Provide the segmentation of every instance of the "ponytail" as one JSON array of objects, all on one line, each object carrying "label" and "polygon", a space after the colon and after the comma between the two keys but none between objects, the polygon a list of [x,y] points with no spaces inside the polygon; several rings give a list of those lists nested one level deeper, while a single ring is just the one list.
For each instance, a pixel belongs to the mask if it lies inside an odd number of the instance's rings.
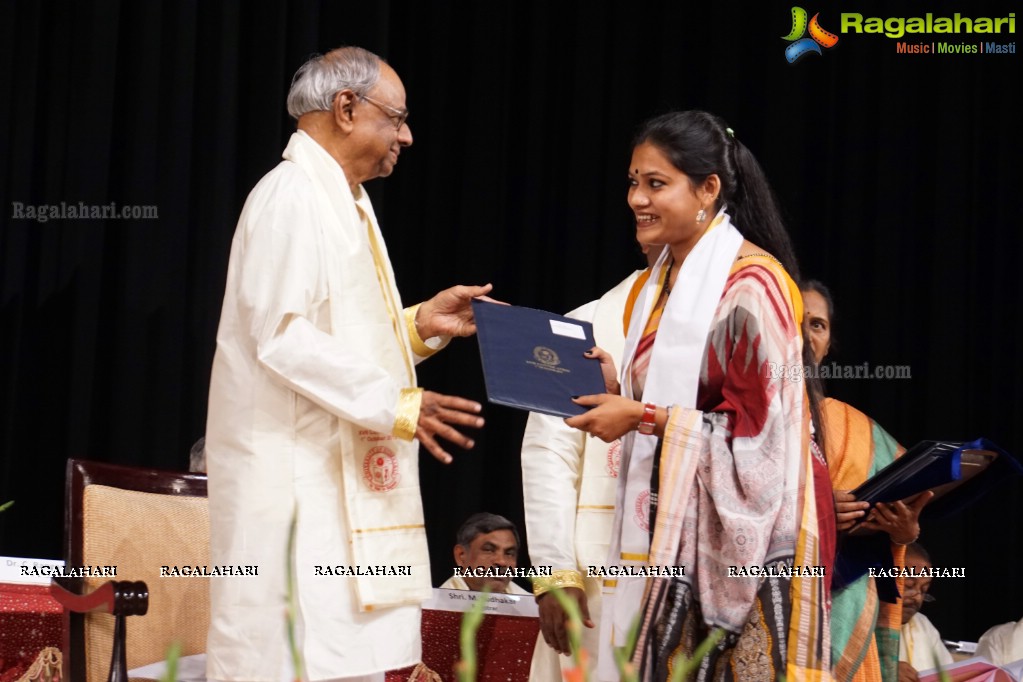
[{"label": "ponytail", "polygon": [[799,281],[800,277],[798,264],[790,238],[782,220],[774,194],[761,167],[749,149],[738,140],[732,140],[735,175],[735,183],[731,199],[727,200],[731,213],[745,238],[763,248],[776,257],[794,280]]}]

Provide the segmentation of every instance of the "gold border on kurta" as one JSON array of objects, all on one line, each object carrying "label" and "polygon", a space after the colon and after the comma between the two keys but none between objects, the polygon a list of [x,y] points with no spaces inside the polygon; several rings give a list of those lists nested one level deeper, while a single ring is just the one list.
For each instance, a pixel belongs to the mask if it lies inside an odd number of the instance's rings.
[{"label": "gold border on kurta", "polygon": [[631,553],[620,553],[620,559],[626,561],[641,562],[645,562],[649,560],[649,554]]},{"label": "gold border on kurta", "polygon": [[564,588],[573,587],[585,590],[582,574],[575,570],[566,570],[554,570],[550,576],[546,577],[536,577],[532,578],[533,594],[537,597],[555,588]]},{"label": "gold border on kurta", "polygon": [[415,384],[415,374],[412,363],[408,355],[408,349],[400,333],[399,323],[397,318],[398,310],[392,294],[392,286],[381,250],[375,235],[373,222],[368,213],[356,203],[357,208],[360,214],[365,220],[370,248],[379,283],[397,341],[408,372],[408,379],[410,384]]},{"label": "gold border on kurta", "polygon": [[404,388],[400,390],[396,412],[396,417],[392,432],[395,437],[407,441],[414,440],[422,401],[423,388]]},{"label": "gold border on kurta", "polygon": [[439,351],[427,345],[420,335],[415,323],[416,315],[421,303],[404,309],[404,315],[406,326],[412,349],[415,354],[420,357],[428,357]]}]

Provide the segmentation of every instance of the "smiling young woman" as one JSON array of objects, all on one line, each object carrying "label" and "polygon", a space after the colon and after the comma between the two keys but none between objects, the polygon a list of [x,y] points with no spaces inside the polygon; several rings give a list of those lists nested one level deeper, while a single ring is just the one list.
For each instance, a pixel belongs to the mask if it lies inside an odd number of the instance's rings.
[{"label": "smiling young woman", "polygon": [[620,378],[599,348],[609,392],[576,401],[593,408],[567,423],[607,440],[623,437],[623,453],[609,565],[685,565],[685,575],[674,577],[621,577],[606,584],[598,677],[614,680],[613,647],[622,645],[637,617],[641,625],[633,661],[644,679],[666,679],[676,651],[691,655],[693,647],[717,627],[726,631],[697,674],[697,679],[812,679],[828,671],[825,584],[820,572],[776,571],[768,578],[729,577],[729,567],[824,566],[821,537],[834,527],[818,520],[833,513],[826,466],[810,455],[806,393],[802,382],[772,376],[765,367],[802,365],[802,301],[792,277],[799,277],[796,260],[766,179],[752,154],[719,118],[699,110],[662,115],[645,123],[634,140],[627,192],[639,242],[669,247],[633,291],[635,303],[627,312],[629,330]]}]

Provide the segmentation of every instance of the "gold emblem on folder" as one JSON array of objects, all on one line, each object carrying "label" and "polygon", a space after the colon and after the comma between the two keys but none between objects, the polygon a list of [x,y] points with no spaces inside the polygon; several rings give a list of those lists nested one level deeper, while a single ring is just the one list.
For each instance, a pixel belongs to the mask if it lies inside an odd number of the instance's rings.
[{"label": "gold emblem on folder", "polygon": [[560,358],[554,350],[543,346],[538,346],[533,349],[534,361],[527,360],[526,364],[541,370],[562,374],[571,373],[570,369],[560,366]]},{"label": "gold emblem on folder", "polygon": [[560,364],[560,360],[556,352],[548,347],[538,346],[533,349],[533,355],[536,360],[546,366],[553,367]]}]

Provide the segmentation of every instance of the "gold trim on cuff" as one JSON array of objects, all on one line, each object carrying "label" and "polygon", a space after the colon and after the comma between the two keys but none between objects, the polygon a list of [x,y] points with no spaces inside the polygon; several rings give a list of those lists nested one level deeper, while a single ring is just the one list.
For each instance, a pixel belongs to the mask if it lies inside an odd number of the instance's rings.
[{"label": "gold trim on cuff", "polygon": [[575,570],[557,570],[552,572],[551,576],[545,577],[536,577],[532,578],[533,595],[538,597],[556,587],[561,588],[573,587],[585,590],[582,574]]},{"label": "gold trim on cuff", "polygon": [[396,419],[392,431],[393,436],[406,441],[412,441],[415,436],[420,411],[423,388],[402,388],[399,394]]},{"label": "gold trim on cuff", "polygon": [[415,323],[416,315],[421,303],[405,309],[404,314],[408,334],[413,352],[418,356],[423,357],[428,357],[439,351],[427,345],[420,335]]}]

